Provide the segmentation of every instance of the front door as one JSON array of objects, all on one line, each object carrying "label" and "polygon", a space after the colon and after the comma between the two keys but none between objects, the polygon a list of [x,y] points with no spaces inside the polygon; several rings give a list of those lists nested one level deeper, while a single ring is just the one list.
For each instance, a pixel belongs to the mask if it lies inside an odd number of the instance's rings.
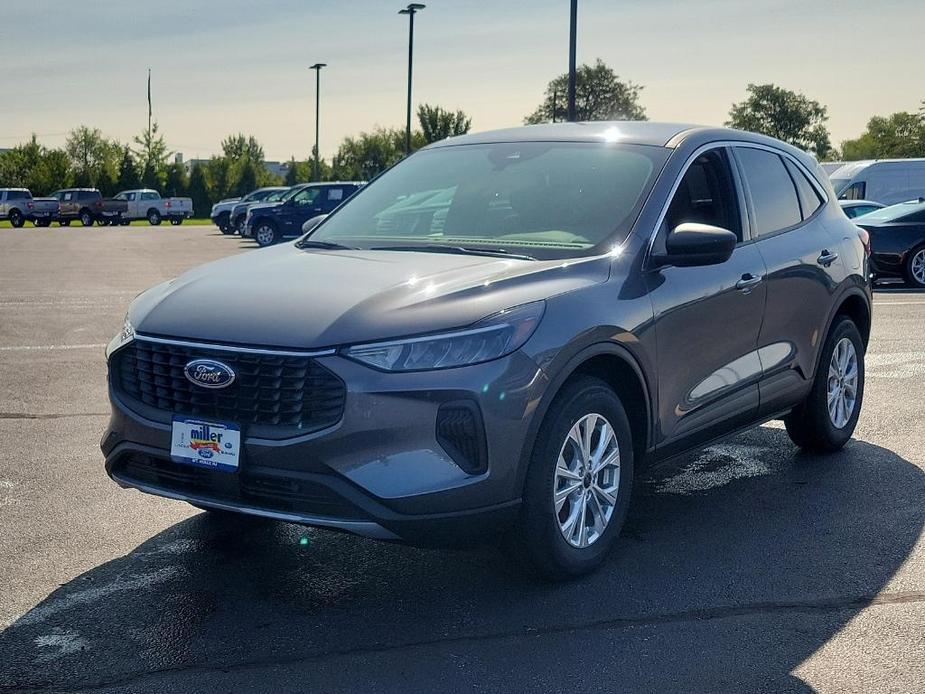
[{"label": "front door", "polygon": [[656,433],[656,446],[664,453],[705,440],[733,426],[753,420],[758,410],[758,381],[762,372],[757,353],[757,341],[765,306],[764,263],[754,243],[748,243],[742,198],[727,148],[718,147],[698,155],[685,172],[656,237],[653,252],[663,250],[667,233],[683,222],[705,223],[734,231],[740,241],[729,260],[719,265],[696,267],[661,267],[646,274],[654,311],[657,348],[659,429]]}]

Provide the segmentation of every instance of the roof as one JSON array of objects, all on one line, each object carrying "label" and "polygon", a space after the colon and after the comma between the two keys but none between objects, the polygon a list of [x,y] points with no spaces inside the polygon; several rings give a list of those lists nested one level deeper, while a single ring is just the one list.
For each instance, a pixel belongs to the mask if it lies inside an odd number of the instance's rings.
[{"label": "roof", "polygon": [[488,131],[449,138],[433,143],[430,147],[452,146],[464,144],[528,141],[564,141],[587,142],[616,141],[632,144],[666,146],[676,137],[686,131],[703,128],[697,125],[646,121],[595,121],[588,122],[541,124]]}]

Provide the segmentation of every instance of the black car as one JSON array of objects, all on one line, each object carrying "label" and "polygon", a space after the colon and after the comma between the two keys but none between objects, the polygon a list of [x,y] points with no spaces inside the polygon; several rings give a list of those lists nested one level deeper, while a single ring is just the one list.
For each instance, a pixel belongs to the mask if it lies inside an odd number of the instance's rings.
[{"label": "black car", "polygon": [[[783,419],[791,439],[804,450],[837,451],[851,438],[861,410],[871,309],[866,233],[847,220],[823,171],[811,156],[783,142],[740,131],[648,122],[546,124],[465,136],[436,142],[404,159],[331,213],[302,240],[213,262],[152,288],[132,301],[121,331],[107,348],[112,419],[101,443],[108,473],[117,483],[219,512],[258,516],[419,544],[443,544],[506,535],[510,550],[553,578],[574,577],[599,565],[616,542],[632,497],[634,470],[770,419]],[[316,197],[343,183],[304,188]]]},{"label": "black car", "polygon": [[248,210],[243,229],[242,236],[255,238],[260,246],[269,246],[286,237],[294,237],[302,235],[302,225],[311,218],[330,213],[363,186],[365,182],[344,182],[310,183],[294,187],[276,203],[255,205]]},{"label": "black car", "polygon": [[894,205],[870,213],[853,221],[869,233],[872,252],[872,271],[876,280],[891,278],[903,278],[909,285],[919,288],[925,288],[925,200],[920,199]]}]

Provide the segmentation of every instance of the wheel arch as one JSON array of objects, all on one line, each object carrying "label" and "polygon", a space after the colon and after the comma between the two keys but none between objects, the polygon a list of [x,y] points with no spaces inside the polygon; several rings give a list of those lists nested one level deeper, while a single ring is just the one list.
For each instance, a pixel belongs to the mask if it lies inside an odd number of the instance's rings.
[{"label": "wheel arch", "polygon": [[519,477],[519,487],[523,486],[532,453],[542,424],[552,404],[562,390],[572,379],[582,376],[593,376],[610,385],[617,394],[625,408],[633,437],[633,445],[636,471],[642,468],[644,457],[652,450],[653,424],[653,404],[650,385],[637,359],[628,348],[613,342],[603,342],[587,346],[571,357],[553,376],[533,416],[523,447]]}]

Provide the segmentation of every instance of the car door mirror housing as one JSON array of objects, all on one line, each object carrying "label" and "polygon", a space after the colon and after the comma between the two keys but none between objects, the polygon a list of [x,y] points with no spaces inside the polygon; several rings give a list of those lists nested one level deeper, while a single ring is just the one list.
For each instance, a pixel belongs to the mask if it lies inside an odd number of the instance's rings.
[{"label": "car door mirror housing", "polygon": [[738,242],[737,236],[727,229],[707,224],[686,222],[678,225],[667,236],[665,246],[667,250],[664,254],[653,256],[659,265],[670,265],[685,267],[714,265],[726,262],[732,254]]}]

